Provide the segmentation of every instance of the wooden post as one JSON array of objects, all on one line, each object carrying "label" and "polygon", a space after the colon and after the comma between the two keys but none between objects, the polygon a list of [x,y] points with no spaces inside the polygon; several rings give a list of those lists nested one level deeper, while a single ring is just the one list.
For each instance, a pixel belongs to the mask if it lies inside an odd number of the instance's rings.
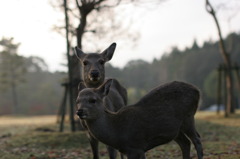
[{"label": "wooden post", "polygon": [[240,91],[240,76],[239,73],[240,75],[239,68],[239,67],[236,63],[235,65],[235,72],[237,80],[237,81],[238,90]]},{"label": "wooden post", "polygon": [[65,88],[63,100],[61,104],[60,111],[61,118],[60,123],[60,127],[59,131],[62,132],[63,132],[64,128],[64,123],[66,111],[67,97],[68,91],[68,89],[69,91],[68,86],[69,88],[68,83],[64,83],[63,85]]},{"label": "wooden post", "polygon": [[[235,72],[237,80],[238,92],[238,103],[236,104],[240,104],[239,101],[240,103],[239,99],[240,101],[240,74],[239,67],[236,63],[235,65]],[[238,106],[239,108],[239,105]]]},{"label": "wooden post", "polygon": [[228,109],[229,107],[227,105],[227,91],[226,76],[226,69],[224,64],[222,65],[223,75],[223,84],[224,82],[223,86],[223,90],[224,94],[223,92],[224,100],[224,102],[223,102],[225,109],[225,117],[228,117],[229,116]]},{"label": "wooden post", "polygon": [[218,70],[218,80],[217,95],[217,114],[221,113],[220,112],[221,97],[222,93],[222,86],[221,88],[222,84],[222,66],[220,63]]},{"label": "wooden post", "polygon": [[236,83],[235,84],[234,71],[235,69],[233,65],[230,69],[232,75],[232,79],[233,91],[232,89],[233,93],[232,96],[233,94],[232,99],[232,104],[230,108],[230,113],[233,114],[235,113],[236,105],[236,101],[235,98],[236,100],[235,96],[236,98],[235,94],[234,90],[235,92],[234,88],[236,87],[234,87]]}]

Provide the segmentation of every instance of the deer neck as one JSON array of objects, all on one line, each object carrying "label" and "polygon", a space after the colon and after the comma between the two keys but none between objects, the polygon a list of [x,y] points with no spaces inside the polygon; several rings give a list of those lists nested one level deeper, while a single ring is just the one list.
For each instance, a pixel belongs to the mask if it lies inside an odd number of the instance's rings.
[{"label": "deer neck", "polygon": [[113,145],[117,145],[119,138],[118,132],[119,133],[117,129],[118,125],[115,121],[116,121],[115,116],[114,114],[111,114],[104,112],[103,111],[101,115],[98,119],[94,120],[86,121],[87,123],[88,130],[90,131],[92,135],[100,141],[108,145],[115,147],[117,147]]},{"label": "deer neck", "polygon": [[104,81],[92,82],[87,82],[86,79],[84,83],[87,88],[97,88],[102,85]]}]

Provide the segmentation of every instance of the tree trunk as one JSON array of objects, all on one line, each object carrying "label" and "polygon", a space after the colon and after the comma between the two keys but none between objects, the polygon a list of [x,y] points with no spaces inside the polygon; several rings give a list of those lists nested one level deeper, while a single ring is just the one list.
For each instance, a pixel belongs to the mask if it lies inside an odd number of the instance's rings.
[{"label": "tree trunk", "polygon": [[81,16],[80,23],[77,29],[77,45],[81,50],[82,48],[82,38],[85,31],[85,29],[87,21],[87,15],[82,13]]},{"label": "tree trunk", "polygon": [[[18,103],[17,94],[16,87],[15,78],[16,78],[15,74],[13,66],[14,67],[10,62],[10,76],[11,80],[10,78],[11,83],[10,81],[12,94],[13,104],[13,112],[14,114],[18,114],[19,112],[18,107]],[[12,58],[14,58],[13,56]]]},{"label": "tree trunk", "polygon": [[230,54],[228,53],[227,52],[225,48],[224,43],[221,32],[220,26],[214,10],[212,6],[211,5],[208,0],[206,0],[206,9],[213,17],[217,27],[219,38],[220,52],[224,61],[226,74],[225,79],[226,77],[227,97],[226,106],[227,108],[225,112],[225,117],[228,117],[232,109],[234,113],[233,95],[233,78],[231,68],[231,63]]},{"label": "tree trunk", "polygon": [[16,86],[13,80],[11,84],[12,92],[13,103],[13,107],[14,111],[13,109],[14,114],[18,114],[19,113],[18,110],[19,112],[18,107],[18,101],[17,97]]},{"label": "tree trunk", "polygon": [[69,115],[70,113],[71,130],[73,131],[77,130],[75,128],[74,111],[74,104],[75,102],[73,94],[73,90],[74,88],[73,83],[72,68],[70,52],[69,34],[69,24],[68,11],[67,0],[64,0],[64,8],[65,18],[65,22],[66,39],[67,54],[68,62],[68,68],[69,84],[69,92],[70,110]]}]

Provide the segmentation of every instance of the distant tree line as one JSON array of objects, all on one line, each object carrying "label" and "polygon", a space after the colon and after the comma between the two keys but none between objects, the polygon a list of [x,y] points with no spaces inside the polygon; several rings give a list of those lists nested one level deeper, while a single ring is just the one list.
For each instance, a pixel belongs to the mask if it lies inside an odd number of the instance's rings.
[{"label": "distant tree line", "polygon": [[[116,68],[108,64],[106,72],[109,77],[113,77],[118,79],[128,88],[128,92],[130,97],[129,102],[131,103],[135,102],[144,94],[148,91],[160,84],[171,81],[175,80],[179,80],[189,82],[199,87],[201,91],[202,95],[202,100],[201,109],[206,108],[212,104],[216,104],[217,92],[217,69],[220,63],[224,63],[219,52],[219,46],[218,42],[206,41],[201,47],[197,43],[195,39],[192,46],[183,50],[178,49],[177,47],[173,47],[170,52],[166,53],[159,59],[155,59],[149,63],[145,61],[141,60],[137,60],[129,61],[123,69]],[[231,54],[232,61],[240,66],[240,34],[234,33],[228,35],[225,40],[227,49]],[[239,93],[238,95],[238,102],[239,100]]]},{"label": "distant tree line", "polygon": [[5,114],[26,114],[30,115],[43,114],[53,114],[57,112],[60,101],[63,95],[63,91],[61,87],[61,81],[66,77],[66,73],[57,72],[53,73],[48,71],[48,66],[42,58],[34,56],[26,57],[18,55],[18,48],[20,44],[14,43],[14,38],[2,38],[0,41],[0,115]]},{"label": "distant tree line", "polygon": [[[222,60],[219,53],[219,47],[217,42],[207,41],[200,47],[195,40],[192,45],[192,46],[183,50],[173,47],[171,51],[165,54],[158,59],[155,59],[151,62],[147,62],[143,60],[137,60],[129,61],[124,68],[113,67],[111,64],[106,64],[106,71],[107,77],[117,78],[128,90],[129,100],[130,104],[135,102],[154,87],[169,81],[178,80],[189,82],[199,87],[202,94],[201,108],[205,108],[216,103],[217,93],[217,69]],[[5,114],[22,114],[31,115],[56,114],[58,110],[64,93],[61,84],[67,78],[67,74],[64,72],[49,72],[48,67],[44,60],[39,57],[24,57],[17,54],[17,49],[20,44],[15,44],[9,39],[2,39],[0,42],[0,98],[0,115]],[[232,61],[240,66],[240,34],[234,33],[228,35],[225,40],[227,48],[231,53]],[[17,96],[17,108],[13,102],[12,83],[14,83]],[[9,42],[7,47],[13,47],[12,51],[7,50],[6,45],[7,41]],[[15,74],[14,76],[10,75],[11,73]],[[11,70],[12,66],[15,69]]]}]

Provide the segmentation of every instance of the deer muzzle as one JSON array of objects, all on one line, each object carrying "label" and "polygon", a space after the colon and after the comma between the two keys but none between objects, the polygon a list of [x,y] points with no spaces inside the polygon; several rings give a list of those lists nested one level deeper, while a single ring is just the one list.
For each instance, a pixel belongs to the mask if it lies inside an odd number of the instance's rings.
[{"label": "deer muzzle", "polygon": [[93,70],[90,72],[90,76],[89,77],[91,81],[98,81],[100,78],[100,74],[98,70]]},{"label": "deer muzzle", "polygon": [[77,110],[76,114],[78,115],[80,119],[86,119],[87,115],[87,113],[84,109],[80,109],[78,110]]}]

